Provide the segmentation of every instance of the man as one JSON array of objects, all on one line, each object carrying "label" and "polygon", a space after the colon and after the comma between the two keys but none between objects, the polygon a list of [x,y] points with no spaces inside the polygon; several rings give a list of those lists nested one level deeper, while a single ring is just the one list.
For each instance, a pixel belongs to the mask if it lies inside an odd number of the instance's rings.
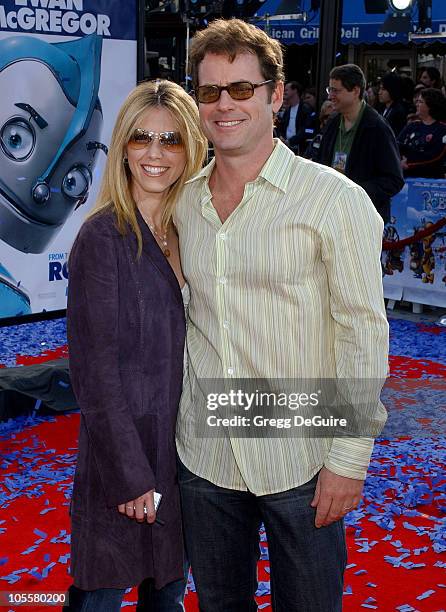
[{"label": "man", "polygon": [[384,75],[381,80],[378,94],[379,100],[384,106],[382,115],[391,127],[396,138],[406,125],[407,117],[407,112],[402,102],[403,98],[403,77],[397,74],[391,72]]},{"label": "man", "polygon": [[316,128],[316,114],[310,106],[301,100],[302,87],[297,81],[290,81],[285,86],[283,99],[287,107],[278,126],[278,133],[282,140],[291,150],[297,154],[305,152],[308,140],[312,140],[315,134]]},{"label": "man", "polygon": [[[273,117],[283,102],[283,62],[280,44],[252,25],[236,19],[217,20],[194,37],[191,47],[192,76],[203,130],[215,149],[215,159],[188,183],[175,209],[184,273],[191,290],[188,332],[188,367],[177,425],[177,447],[186,543],[202,612],[247,612],[257,610],[254,597],[257,586],[258,528],[263,520],[267,532],[271,570],[271,597],[274,612],[340,612],[346,553],[343,517],[359,503],[373,444],[372,438],[293,437],[250,437],[231,432],[226,426],[202,436],[201,391],[242,379],[269,380],[278,387],[284,380],[386,377],[388,330],[383,304],[380,259],[383,224],[364,191],[337,172],[294,155],[280,140],[273,141]],[[380,422],[385,422],[385,410],[376,399]]]},{"label": "man", "polygon": [[420,75],[419,82],[424,85],[425,88],[432,88],[441,89],[442,85],[441,75],[438,69],[434,67],[430,66],[423,69]]},{"label": "man", "polygon": [[367,105],[363,99],[365,80],[362,70],[353,63],[332,69],[327,92],[338,113],[328,124],[325,129],[316,161],[332,167],[344,174],[366,191],[386,224],[390,218],[390,199],[402,189],[404,183],[400,166],[400,158],[394,134],[388,124],[374,109]]}]

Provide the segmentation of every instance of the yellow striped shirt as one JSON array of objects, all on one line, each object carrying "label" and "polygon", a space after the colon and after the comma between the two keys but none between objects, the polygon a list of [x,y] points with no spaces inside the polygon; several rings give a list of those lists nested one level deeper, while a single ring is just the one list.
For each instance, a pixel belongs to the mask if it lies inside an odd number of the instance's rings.
[{"label": "yellow striped shirt", "polygon": [[[380,258],[383,223],[364,190],[332,169],[295,156],[285,145],[276,140],[275,147],[256,180],[247,184],[240,204],[222,225],[213,204],[208,182],[214,166],[215,160],[188,182],[177,206],[175,220],[179,233],[183,271],[191,291],[187,340],[188,366],[177,424],[177,447],[180,458],[190,471],[222,487],[250,491],[257,495],[269,494],[290,489],[306,482],[324,465],[337,474],[360,479],[365,478],[373,445],[372,438],[306,438],[302,437],[242,438],[229,435],[213,438],[197,438],[194,405],[201,379],[217,378],[310,379],[323,378],[384,379],[387,373],[388,329],[383,300]],[[379,418],[384,424],[387,413],[380,403]]]}]

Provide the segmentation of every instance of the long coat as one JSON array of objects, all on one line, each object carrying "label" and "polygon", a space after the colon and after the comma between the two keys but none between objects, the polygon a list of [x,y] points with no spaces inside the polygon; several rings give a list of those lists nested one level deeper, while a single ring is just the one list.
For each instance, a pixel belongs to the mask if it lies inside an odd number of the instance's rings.
[{"label": "long coat", "polygon": [[[179,495],[176,475],[175,424],[182,384],[185,319],[181,291],[174,273],[138,212],[138,220],[143,238],[142,256],[138,259],[136,237],[130,230],[124,237],[116,230],[114,213],[108,212],[96,216],[84,223],[72,248],[69,263],[68,330],[71,380],[81,411],[78,459],[71,507],[72,533],[71,571],[76,587],[87,590],[102,588],[124,588],[138,584],[147,577],[153,577],[157,588],[182,577],[183,552]],[[134,499],[153,488],[163,495],[157,515],[166,525],[139,523],[118,513],[117,506]]]},{"label": "long coat", "polygon": [[[400,156],[393,131],[384,119],[370,106],[366,106],[355,135],[347,161],[345,172],[346,176],[359,185],[365,190],[385,222],[390,221],[390,199],[404,187],[404,181],[400,164]],[[336,114],[327,124],[324,129],[319,150],[314,160],[328,166],[332,165],[335,145],[341,119],[341,114]]]}]

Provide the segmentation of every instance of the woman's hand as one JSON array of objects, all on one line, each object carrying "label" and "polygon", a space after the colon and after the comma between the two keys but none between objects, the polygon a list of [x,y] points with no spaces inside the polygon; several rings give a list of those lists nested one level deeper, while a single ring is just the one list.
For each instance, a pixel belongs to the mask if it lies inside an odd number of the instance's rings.
[{"label": "woman's hand", "polygon": [[401,167],[403,170],[407,170],[408,169],[408,165],[407,158],[404,156],[403,156],[400,163],[401,163]]},{"label": "woman's hand", "polygon": [[154,505],[154,489],[151,490],[133,500],[131,500],[123,504],[118,505],[118,511],[122,514],[126,514],[129,518],[133,518],[141,523],[145,520],[149,523],[154,523],[156,518],[156,513]]}]

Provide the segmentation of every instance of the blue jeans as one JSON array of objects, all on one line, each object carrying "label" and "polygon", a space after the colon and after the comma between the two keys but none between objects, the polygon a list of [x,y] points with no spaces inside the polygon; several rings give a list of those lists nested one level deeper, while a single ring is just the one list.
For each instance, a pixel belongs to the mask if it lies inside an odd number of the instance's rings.
[{"label": "blue jeans", "polygon": [[276,612],[342,612],[343,576],[346,563],[345,531],[342,520],[317,530],[314,525],[315,511],[310,505],[315,489],[317,477],[299,487],[280,493],[257,497],[249,492],[221,488],[193,474],[180,461],[179,476],[187,554],[190,561],[199,600],[200,612],[255,612],[257,608],[254,598],[257,587],[257,562],[259,558],[259,528],[263,520],[267,532],[270,566],[272,608]]},{"label": "blue jeans", "polygon": [[[137,612],[184,612],[185,608],[183,603],[186,584],[185,578],[170,583],[158,590],[154,588],[152,580],[147,579],[138,586],[138,602],[136,608]],[[126,589],[103,588],[92,591],[84,591],[72,585],[69,589],[69,606],[62,608],[66,612],[120,612],[121,605]]]}]

